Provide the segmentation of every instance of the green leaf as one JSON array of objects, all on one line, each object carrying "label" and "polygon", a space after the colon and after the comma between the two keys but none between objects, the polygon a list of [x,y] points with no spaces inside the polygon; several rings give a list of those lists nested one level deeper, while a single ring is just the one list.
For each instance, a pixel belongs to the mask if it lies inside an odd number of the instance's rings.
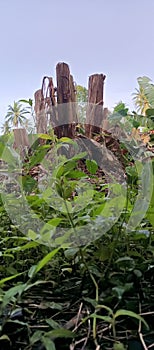
[{"label": "green leaf", "polygon": [[22,246],[18,246],[14,248],[11,248],[7,249],[7,252],[12,251],[10,252],[19,251],[23,251],[25,250],[34,248],[38,246],[39,244],[39,243],[32,241],[33,242],[29,242]]},{"label": "green leaf", "polygon": [[[1,336],[0,337],[0,341],[9,341],[7,342],[11,343],[10,338],[9,339],[8,335],[4,334]],[[9,346],[9,348],[10,348],[10,347]]]},{"label": "green leaf", "polygon": [[38,330],[39,331],[34,332],[34,333],[30,339],[30,344],[32,345],[40,340],[42,336],[43,332]]},{"label": "green leaf", "polygon": [[75,179],[81,179],[79,178],[87,177],[87,176],[84,172],[77,170],[73,170],[75,171],[70,171],[68,175],[70,178]]},{"label": "green leaf", "polygon": [[47,134],[38,134],[38,138],[40,138],[46,140],[52,140],[53,138],[53,137]]},{"label": "green leaf", "polygon": [[92,313],[92,314],[84,318],[82,321],[83,322],[87,321],[89,318],[99,319],[112,324],[113,319],[111,318],[113,317],[107,316],[102,316],[95,313]]},{"label": "green leaf", "polygon": [[46,350],[56,350],[55,344],[54,343],[49,337],[45,336],[44,335],[41,339],[43,344],[44,345]]},{"label": "green leaf", "polygon": [[28,100],[22,99],[20,100],[19,101],[19,102],[26,103],[30,105],[32,108],[33,102],[33,100],[31,99]]},{"label": "green leaf", "polygon": [[3,285],[4,283],[16,278],[17,277],[23,275],[24,272],[16,274],[15,275],[4,278],[0,280],[0,285]]},{"label": "green leaf", "polygon": [[125,350],[126,349],[123,343],[119,342],[118,343],[114,343],[113,348],[113,350]]},{"label": "green leaf", "polygon": [[31,240],[35,240],[37,237],[37,235],[33,230],[29,229],[28,232],[28,236]]},{"label": "green leaf", "polygon": [[146,116],[149,117],[154,116],[154,108],[148,108],[146,111]]},{"label": "green leaf", "polygon": [[50,327],[54,329],[58,329],[62,327],[57,323],[59,322],[57,322],[52,319],[46,319],[46,321]]},{"label": "green leaf", "polygon": [[81,159],[86,157],[87,153],[88,152],[82,152],[78,154],[71,158],[73,160],[77,161]]},{"label": "green leaf", "polygon": [[48,148],[46,149],[39,147],[37,151],[34,155],[31,156],[29,163],[26,164],[27,168],[30,169],[36,165],[40,164],[43,160],[48,150]]},{"label": "green leaf", "polygon": [[71,139],[67,137],[63,137],[59,139],[58,142],[66,143],[71,144],[76,144],[74,143],[76,142]]},{"label": "green leaf", "polygon": [[135,262],[133,258],[127,256],[117,259],[115,263],[118,264],[119,268],[122,270],[126,270],[131,271],[133,270],[135,266]]},{"label": "green leaf", "polygon": [[17,285],[11,288],[7,291],[6,291],[4,296],[3,298],[2,307],[5,308],[6,306],[10,301],[13,298],[18,294],[20,297],[21,295],[25,289],[26,285],[27,284],[20,284],[18,285]]},{"label": "green leaf", "polygon": [[23,190],[27,193],[31,193],[34,187],[36,187],[37,183],[37,182],[34,178],[29,175],[25,175],[27,176],[23,176],[21,177],[23,188]]},{"label": "green leaf", "polygon": [[127,310],[123,309],[120,309],[119,311],[118,309],[114,315],[114,317],[115,319],[120,316],[127,316],[135,318],[140,321],[143,322],[147,329],[149,329],[149,327],[146,321],[139,315],[132,311]]},{"label": "green leaf", "polygon": [[40,233],[41,235],[45,233],[45,231],[53,231],[54,233],[54,229],[59,225],[62,220],[62,218],[54,218],[50,220],[46,223],[44,225],[40,231]]},{"label": "green leaf", "polygon": [[67,260],[68,259],[73,260],[75,256],[79,251],[79,248],[70,248],[66,250],[65,249],[64,254]]},{"label": "green leaf", "polygon": [[36,266],[35,273],[39,272],[51,259],[55,256],[60,249],[60,247],[53,250],[53,251],[49,253],[41,260],[39,262]]},{"label": "green leaf", "polygon": [[95,299],[92,299],[88,297],[83,298],[85,301],[89,303],[95,308],[97,307],[97,303]]},{"label": "green leaf", "polygon": [[75,334],[69,330],[62,328],[58,329],[55,329],[46,333],[46,336],[56,339],[54,338],[74,338],[75,336]]},{"label": "green leaf", "polygon": [[90,173],[90,174],[94,174],[92,175],[96,174],[97,170],[98,170],[98,166],[96,161],[95,160],[91,160],[87,159],[86,161],[86,165],[88,170]]},{"label": "green leaf", "polygon": [[97,309],[106,309],[104,310],[108,311],[109,314],[113,314],[113,312],[111,308],[105,305],[98,304],[97,307]]},{"label": "green leaf", "polygon": [[112,288],[112,291],[115,292],[115,293],[118,297],[119,300],[121,300],[123,295],[126,291],[128,291],[133,287],[133,283],[127,283],[121,286],[117,286]]},{"label": "green leaf", "polygon": [[1,158],[4,151],[5,145],[4,144],[0,142],[0,156]]}]

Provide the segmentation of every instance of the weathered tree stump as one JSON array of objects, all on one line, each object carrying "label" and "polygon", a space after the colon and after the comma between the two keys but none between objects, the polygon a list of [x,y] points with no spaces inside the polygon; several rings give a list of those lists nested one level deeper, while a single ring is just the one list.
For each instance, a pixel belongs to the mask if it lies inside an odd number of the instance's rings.
[{"label": "weathered tree stump", "polygon": [[94,74],[89,77],[88,96],[88,103],[86,116],[85,131],[86,136],[90,138],[95,134],[101,133],[100,132],[102,128],[103,118],[103,106],[104,100],[103,102],[104,83],[106,76],[102,74]]},{"label": "weathered tree stump", "polygon": [[40,89],[36,91],[34,95],[35,101],[35,105],[34,110],[35,108],[36,122],[36,129],[37,133],[47,133],[47,119],[45,111],[45,102],[43,94],[42,89]]},{"label": "weathered tree stump", "polygon": [[30,147],[30,145],[27,133],[25,129],[26,128],[18,128],[13,130],[14,134],[14,148],[19,150],[20,151],[20,155],[22,158],[26,156],[26,151],[28,151]]},{"label": "weathered tree stump", "polygon": [[[52,126],[58,138],[65,137],[74,138],[76,133],[76,127],[78,124],[78,120],[76,104],[76,90],[72,74],[71,76],[69,66],[63,62],[56,65],[57,88],[54,88],[52,77],[43,77],[42,88],[35,93],[35,103],[36,125],[37,133],[47,133],[48,129],[48,126]],[[86,114],[85,133],[88,138],[92,138],[95,134],[99,134],[103,128],[107,126],[107,122],[106,113],[103,109],[103,95],[105,75],[101,74],[94,74],[89,77],[88,104]],[[46,88],[46,79],[48,79],[48,84]],[[56,92],[57,96],[54,96]]]},{"label": "weathered tree stump", "polygon": [[58,123],[57,127],[55,131],[58,137],[59,138],[64,136],[67,137],[74,138],[75,136],[75,126],[77,122],[77,115],[75,105],[76,98],[75,93],[75,88],[73,80],[73,78],[70,74],[69,66],[65,63],[58,63],[56,67],[57,83],[57,100],[58,106],[57,104],[58,116]]}]

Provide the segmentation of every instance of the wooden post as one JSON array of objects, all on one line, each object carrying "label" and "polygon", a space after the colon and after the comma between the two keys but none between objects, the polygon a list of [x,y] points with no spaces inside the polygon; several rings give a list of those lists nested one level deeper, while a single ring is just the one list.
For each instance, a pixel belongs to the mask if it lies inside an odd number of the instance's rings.
[{"label": "wooden post", "polygon": [[88,103],[86,117],[85,132],[87,137],[91,138],[94,134],[99,134],[102,128],[103,116],[103,106],[104,100],[103,102],[104,82],[106,76],[102,74],[94,74],[89,77],[88,94]]},{"label": "wooden post", "polygon": [[104,130],[108,130],[109,126],[108,115],[109,117],[109,112],[108,108],[104,108],[103,114],[103,118],[102,129]]},{"label": "wooden post", "polygon": [[75,94],[75,89],[74,85],[73,78],[70,74],[69,66],[65,63],[58,63],[56,67],[57,83],[57,99],[58,107],[57,105],[58,113],[58,124],[56,130],[58,138],[59,137],[63,137],[63,136],[67,137],[74,138],[75,134],[75,125],[77,122],[77,116],[75,108],[75,103],[76,99]]},{"label": "wooden post", "polygon": [[26,150],[29,150],[30,146],[30,145],[27,133],[25,129],[26,128],[18,128],[13,130],[14,134],[14,148],[19,150],[20,152],[21,157],[25,157],[26,155]]},{"label": "wooden post", "polygon": [[[54,128],[57,122],[57,118],[55,104],[56,106],[55,90],[52,77],[45,76],[43,79],[42,84],[42,94],[44,101],[44,107],[46,116],[47,124],[51,125]],[[48,83],[46,87],[46,84],[46,80],[48,80]],[[48,121],[48,117],[49,115],[49,119]]]},{"label": "wooden post", "polygon": [[36,91],[34,95],[35,103],[35,108],[34,106],[36,118],[36,129],[37,133],[47,133],[47,120],[45,112],[45,104],[44,97],[42,91],[42,89],[40,89]]}]

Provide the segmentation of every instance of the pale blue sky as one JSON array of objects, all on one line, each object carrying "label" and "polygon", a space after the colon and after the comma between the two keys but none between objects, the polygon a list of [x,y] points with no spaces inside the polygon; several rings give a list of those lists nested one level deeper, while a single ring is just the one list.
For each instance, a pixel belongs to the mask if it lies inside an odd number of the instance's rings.
[{"label": "pale blue sky", "polygon": [[88,76],[94,73],[103,73],[107,76],[105,86],[105,106],[112,107],[121,99],[132,106],[131,101],[131,94],[137,86],[137,77],[147,75],[154,81],[154,0],[79,0],[75,1],[67,0],[0,0],[0,42],[1,46],[0,61],[0,122],[3,123],[8,104],[12,104],[14,100],[18,100],[22,98],[32,98],[35,91],[40,88],[42,79],[44,75],[54,76],[56,63],[63,61],[69,63],[75,81],[79,84],[87,86]]}]

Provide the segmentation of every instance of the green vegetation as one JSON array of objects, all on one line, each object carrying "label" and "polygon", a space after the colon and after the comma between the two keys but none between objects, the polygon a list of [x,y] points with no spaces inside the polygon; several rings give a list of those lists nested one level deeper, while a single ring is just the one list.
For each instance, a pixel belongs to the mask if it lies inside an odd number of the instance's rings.
[{"label": "green vegetation", "polygon": [[[22,162],[18,152],[13,149],[13,137],[11,133],[0,137],[1,180],[0,189],[1,193],[0,204],[1,230],[0,269],[0,349],[5,350],[48,350],[71,349],[138,350],[154,348],[154,282],[153,278],[154,266],[154,169],[152,136],[146,144],[133,130],[137,130],[139,121],[146,118],[149,123],[147,130],[153,129],[153,104],[150,86],[146,91],[149,104],[144,116],[140,116],[136,113],[130,113],[123,101],[118,104],[109,118],[111,125],[119,123],[120,127],[128,132],[128,139],[123,137],[116,142],[117,148],[104,137],[103,142],[118,158],[125,174],[126,183],[117,182],[116,176],[108,181],[103,170],[87,150],[83,149],[78,141],[65,138],[59,140],[53,135],[36,135],[36,140]],[[12,123],[17,126],[25,122],[22,106],[18,104],[20,108],[18,123],[13,114],[9,115]],[[33,137],[29,134],[30,143]],[[67,151],[71,158],[66,157]],[[40,137],[44,143],[39,142]]]}]

